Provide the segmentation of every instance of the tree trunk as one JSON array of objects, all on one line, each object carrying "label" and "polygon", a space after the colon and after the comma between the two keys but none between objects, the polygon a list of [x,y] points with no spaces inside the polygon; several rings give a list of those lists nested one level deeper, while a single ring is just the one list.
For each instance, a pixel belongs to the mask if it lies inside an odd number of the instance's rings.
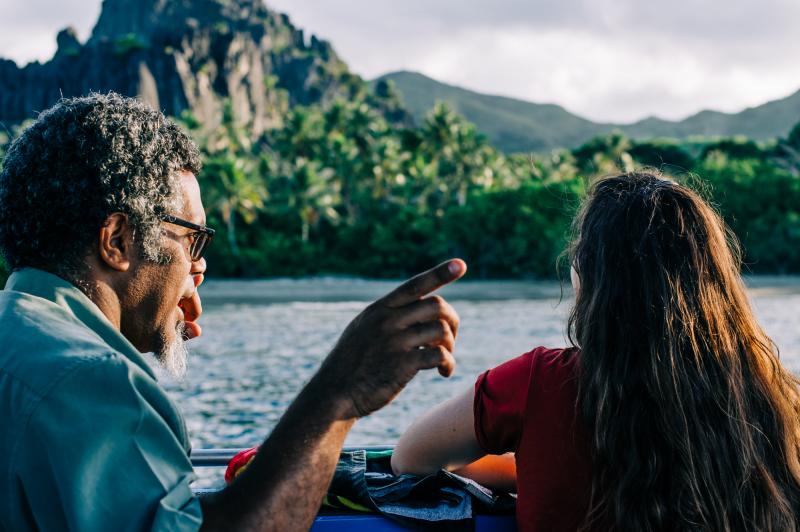
[{"label": "tree trunk", "polygon": [[240,256],[240,252],[236,238],[235,229],[235,218],[236,214],[234,210],[231,209],[227,218],[227,232],[228,242],[232,255],[238,259]]},{"label": "tree trunk", "polygon": [[310,225],[308,221],[304,215],[302,219],[301,234],[301,238],[303,243],[308,243],[309,239]]}]

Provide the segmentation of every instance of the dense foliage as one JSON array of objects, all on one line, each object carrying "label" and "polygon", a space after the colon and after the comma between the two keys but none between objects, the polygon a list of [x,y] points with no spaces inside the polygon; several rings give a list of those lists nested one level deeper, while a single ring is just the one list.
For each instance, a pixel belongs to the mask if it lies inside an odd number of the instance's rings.
[{"label": "dense foliage", "polygon": [[211,222],[220,228],[221,237],[210,253],[211,268],[221,276],[309,275],[335,273],[380,277],[397,277],[418,271],[451,256],[461,256],[470,264],[472,277],[555,277],[557,259],[564,247],[571,218],[591,178],[641,167],[656,168],[700,190],[718,208],[744,243],[748,271],[763,273],[800,273],[800,127],[786,139],[762,144],[745,139],[699,139],[683,142],[667,140],[633,141],[619,134],[598,137],[575,150],[559,150],[543,155],[504,155],[490,146],[475,127],[440,103],[417,128],[392,127],[379,112],[361,103],[339,102],[326,107],[293,108],[283,126],[253,144],[231,123],[215,139],[199,138],[207,163],[201,178]]},{"label": "dense foliage", "polygon": [[292,108],[281,126],[254,140],[227,109],[221,128],[206,134],[190,116],[182,117],[204,151],[205,166],[200,178],[210,225],[218,229],[218,238],[208,253],[210,273],[217,276],[300,276],[322,274],[348,274],[372,277],[401,277],[456,255],[467,260],[472,278],[553,277],[557,272],[556,263],[569,231],[569,222],[589,182],[593,177],[644,166],[655,168],[697,188],[714,203],[744,243],[748,271],[764,273],[800,273],[800,125],[785,139],[762,144],[745,139],[701,139],[684,142],[665,140],[635,142],[618,133],[597,138],[574,150],[557,150],[548,154],[507,156],[492,148],[474,126],[439,103],[418,127],[406,127],[387,121],[385,109],[361,101]]}]

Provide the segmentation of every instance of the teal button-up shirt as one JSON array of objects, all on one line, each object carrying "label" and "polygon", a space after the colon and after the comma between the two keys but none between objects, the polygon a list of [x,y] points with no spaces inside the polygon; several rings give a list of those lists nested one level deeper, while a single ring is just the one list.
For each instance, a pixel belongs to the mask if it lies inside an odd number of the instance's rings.
[{"label": "teal button-up shirt", "polygon": [[158,383],[146,360],[81,291],[58,277],[37,269],[25,269],[12,274],[0,296],[0,495],[0,529],[108,531],[139,530],[198,530],[202,519],[200,503],[189,486],[195,477],[188,455],[189,443],[183,417]]}]

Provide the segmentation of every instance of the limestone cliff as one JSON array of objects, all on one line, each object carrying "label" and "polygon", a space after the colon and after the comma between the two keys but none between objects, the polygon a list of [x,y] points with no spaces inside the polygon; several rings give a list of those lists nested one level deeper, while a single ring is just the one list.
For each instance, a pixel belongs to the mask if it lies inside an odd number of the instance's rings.
[{"label": "limestone cliff", "polygon": [[52,105],[62,96],[82,95],[92,91],[112,91],[140,97],[170,115],[179,116],[188,111],[204,128],[212,128],[220,123],[224,101],[229,100],[237,119],[257,134],[277,124],[289,105],[323,103],[339,96],[348,98],[365,87],[364,82],[349,71],[328,43],[313,36],[309,39],[284,15],[270,10],[259,0],[104,0],[100,16],[88,41],[82,44],[70,28],[57,35],[58,51],[46,64],[32,63],[20,68],[12,61],[0,59],[0,122],[19,122]]}]

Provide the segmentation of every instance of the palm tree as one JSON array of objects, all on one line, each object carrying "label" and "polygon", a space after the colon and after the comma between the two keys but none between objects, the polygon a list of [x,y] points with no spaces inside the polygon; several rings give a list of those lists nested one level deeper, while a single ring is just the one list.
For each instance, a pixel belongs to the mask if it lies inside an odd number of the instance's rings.
[{"label": "palm tree", "polygon": [[269,167],[271,206],[279,211],[286,209],[300,218],[300,235],[303,243],[310,243],[312,230],[324,219],[333,225],[339,224],[340,215],[337,209],[341,204],[341,180],[331,162],[331,152],[335,147],[338,138],[336,134],[328,131],[327,118],[318,108],[297,107],[288,115],[284,128],[274,133],[271,146],[279,155]]},{"label": "palm tree", "polygon": [[227,240],[232,255],[238,259],[241,255],[236,236],[236,221],[239,216],[245,224],[251,224],[255,219],[259,210],[263,208],[267,193],[266,187],[256,171],[254,161],[248,158],[244,158],[230,153],[226,153],[219,156],[209,158],[203,170],[203,179],[210,182],[210,186],[204,187],[208,192],[208,199],[212,209],[218,210],[226,226]]},{"label": "palm tree", "polygon": [[633,159],[629,152],[633,146],[629,138],[618,132],[596,137],[577,149],[572,151],[579,169],[585,174],[607,175],[618,172],[628,172],[634,170],[635,164]]},{"label": "palm tree", "polygon": [[267,196],[267,189],[259,172],[260,167],[258,158],[253,154],[253,146],[245,126],[237,120],[229,99],[223,102],[223,115],[220,127],[209,134],[201,143],[209,153],[201,178],[210,184],[204,188],[207,192],[209,206],[219,212],[226,226],[227,242],[232,255],[238,260],[241,255],[237,239],[237,216],[246,224],[251,224],[264,206],[264,201]]},{"label": "palm tree", "polygon": [[423,169],[422,174],[429,179],[425,193],[439,209],[444,209],[452,202],[460,206],[466,205],[469,190],[478,187],[484,188],[491,185],[491,175],[484,171],[488,168],[493,150],[486,145],[485,137],[477,132],[475,126],[456,114],[444,102],[438,102],[423,124],[421,134],[423,140],[421,148],[426,155],[427,163],[431,167]]}]

